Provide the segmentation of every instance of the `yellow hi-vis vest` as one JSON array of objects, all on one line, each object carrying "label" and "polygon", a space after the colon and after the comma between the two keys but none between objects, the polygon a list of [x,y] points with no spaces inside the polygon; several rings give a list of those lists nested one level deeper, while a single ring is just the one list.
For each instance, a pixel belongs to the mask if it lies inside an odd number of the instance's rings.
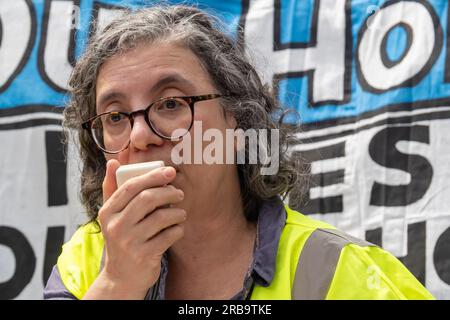
[{"label": "yellow hi-vis vest", "polygon": [[[326,223],[309,218],[285,206],[287,216],[286,223],[280,237],[276,263],[276,271],[270,286],[264,287],[256,284],[251,295],[251,299],[258,300],[289,299],[435,299],[400,261],[383,249],[339,231]],[[91,223],[78,229],[70,241],[65,244],[57,262],[57,267],[63,284],[76,298],[81,299],[100,272],[104,242],[102,233]]]}]

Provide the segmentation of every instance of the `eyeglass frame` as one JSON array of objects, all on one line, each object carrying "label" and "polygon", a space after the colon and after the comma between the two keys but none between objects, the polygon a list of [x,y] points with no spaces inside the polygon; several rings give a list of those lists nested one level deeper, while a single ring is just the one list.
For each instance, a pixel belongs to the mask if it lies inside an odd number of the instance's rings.
[{"label": "eyeglass frame", "polygon": [[104,148],[100,147],[93,135],[92,129],[92,125],[95,120],[100,117],[107,114],[120,114],[128,117],[132,130],[134,123],[134,117],[139,114],[143,114],[145,121],[152,131],[154,133],[161,138],[168,140],[174,140],[174,137],[168,137],[158,132],[156,128],[154,128],[148,116],[150,110],[153,105],[161,101],[173,99],[181,99],[188,103],[191,111],[191,123],[189,127],[186,132],[181,136],[175,139],[180,139],[189,132],[192,127],[194,120],[194,104],[197,102],[209,100],[224,97],[222,94],[205,94],[207,95],[185,96],[177,96],[163,97],[155,100],[150,103],[146,108],[138,110],[132,112],[116,111],[111,111],[102,113],[92,117],[82,123],[81,126],[83,129],[87,130],[89,135],[92,139],[97,147],[104,152],[110,154],[115,154],[119,153],[128,148],[132,138],[129,138],[127,145],[120,150],[114,152],[105,150]]}]

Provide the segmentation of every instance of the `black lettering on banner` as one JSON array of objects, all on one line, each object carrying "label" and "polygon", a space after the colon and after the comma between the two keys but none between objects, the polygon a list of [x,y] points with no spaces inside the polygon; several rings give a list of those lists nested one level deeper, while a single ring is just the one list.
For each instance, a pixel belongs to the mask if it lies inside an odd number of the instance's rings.
[{"label": "black lettering on banner", "polygon": [[274,51],[287,49],[292,48],[306,48],[315,47],[317,44],[317,34],[318,22],[319,8],[320,0],[313,0],[313,10],[310,29],[310,38],[309,42],[294,42],[282,43],[281,39],[282,17],[282,0],[275,0],[274,5]]},{"label": "black lettering on banner", "polygon": [[47,233],[46,243],[45,248],[44,267],[43,272],[43,282],[45,286],[50,275],[53,267],[56,264],[58,256],[60,255],[62,246],[64,244],[65,226],[57,226],[55,227],[49,227]]},{"label": "black lettering on banner", "polygon": [[[308,107],[318,107],[330,104],[339,105],[348,104],[351,100],[352,63],[353,57],[352,48],[353,44],[351,13],[351,0],[346,0],[345,5],[345,62],[345,69],[343,77],[344,87],[343,99],[324,100],[314,101],[314,85],[315,69],[274,74],[273,79],[273,87],[277,90],[280,81],[284,79],[308,77]],[[317,35],[320,0],[315,0],[314,3],[312,18],[310,29],[310,42],[293,42],[281,43],[281,0],[275,0],[274,7],[274,51],[284,50],[294,48],[301,48],[305,49],[312,48],[317,46]]]},{"label": "black lettering on banner", "polygon": [[407,172],[411,175],[411,182],[407,185],[387,185],[374,182],[371,192],[370,205],[377,206],[387,206],[392,207],[409,205],[421,199],[427,191],[431,183],[433,175],[433,169],[429,161],[422,156],[402,153],[396,149],[396,143],[400,141],[412,141],[429,144],[429,127],[418,125],[416,126],[388,127],[381,130],[373,137],[369,145],[369,153],[374,162],[386,168],[398,169]]},{"label": "black lettering on banner", "polygon": [[414,223],[408,225],[407,255],[403,257],[398,257],[399,259],[423,285],[425,285],[426,277],[426,221],[422,222]]},{"label": "black lettering on banner", "polygon": [[[411,27],[406,23],[400,22],[392,27],[386,32],[384,36],[381,44],[380,51],[381,59],[383,63],[387,68],[391,68],[401,63],[408,53],[411,47],[413,40],[413,31]],[[407,41],[406,46],[401,56],[396,60],[392,60],[389,56],[387,52],[387,44],[390,32],[397,28],[402,28],[406,33],[407,37]]]},{"label": "black lettering on banner", "polygon": [[[74,8],[80,8],[80,0],[45,0],[44,13],[42,24],[41,38],[38,52],[38,68],[41,76],[44,81],[53,89],[58,92],[64,93],[67,91],[65,87],[63,87],[61,83],[55,83],[55,82],[48,73],[46,66],[46,61],[45,56],[48,37],[49,29],[50,10],[53,2],[63,1],[66,2],[72,2]],[[70,30],[69,41],[67,51],[67,60],[72,68],[75,66],[76,32],[75,34],[76,29],[75,26],[71,26]],[[67,25],[73,23],[73,15],[71,21],[67,21]],[[59,69],[63,70],[65,69],[62,64]],[[61,60],[57,62],[62,63]],[[74,12],[73,10],[72,16]]]},{"label": "black lettering on banner", "polygon": [[[408,225],[407,256],[399,257],[398,258],[424,286],[426,279],[426,221],[423,222],[414,223]],[[382,228],[378,228],[366,231],[366,240],[378,246],[382,247]]]},{"label": "black lettering on banner", "polygon": [[0,226],[0,245],[3,245],[11,249],[15,258],[16,266],[13,276],[5,282],[0,283],[0,300],[8,299],[12,299],[18,296],[29,283],[32,279],[36,264],[36,258],[33,249],[24,234],[17,229],[5,226]]},{"label": "black lettering on banner", "polygon": [[[372,15],[367,17],[357,35],[356,58],[355,60],[356,72],[357,77],[362,88],[367,91],[372,93],[381,94],[390,90],[405,87],[412,87],[418,84],[429,72],[439,56],[443,45],[443,30],[438,17],[432,5],[426,1],[410,0],[391,0],[385,2],[376,13],[376,15],[382,15],[384,9],[400,2],[411,2],[420,3],[427,11],[432,20],[434,27],[435,43],[432,51],[426,62],[422,68],[412,76],[399,84],[395,84],[387,89],[383,89],[377,88],[369,84],[362,69],[362,65],[360,55],[360,45],[365,34],[369,28],[368,25],[373,26],[373,24],[369,24],[369,19],[373,19]],[[409,45],[410,48],[414,39],[412,26],[403,21],[399,21],[394,27],[399,26],[397,25],[408,26],[406,31],[412,35],[407,37],[412,39]],[[389,62],[386,66],[386,61],[383,61],[386,67],[390,68],[401,63],[410,52],[409,48],[403,55],[401,60],[389,66]],[[376,30],[376,32],[385,32],[383,39],[387,37],[392,28],[385,31]],[[382,54],[386,52],[385,48],[381,47],[380,51]],[[397,16],[402,17],[402,15]]]},{"label": "black lettering on banner", "polygon": [[[345,128],[338,132],[314,136],[307,138],[307,143],[312,143],[334,139],[347,136],[351,136],[362,131],[377,127],[399,125],[409,125],[414,122],[450,119],[450,112],[444,108],[450,104],[449,98],[446,98],[433,100],[412,102],[388,105],[381,108],[352,117],[328,120],[318,123],[302,124],[302,130],[305,132],[333,127],[339,129],[339,125]],[[390,117],[381,118],[380,120],[375,120],[377,115],[382,115],[388,112],[392,114]],[[414,111],[427,109],[436,108],[436,110],[428,112],[423,112],[414,114]],[[406,112],[410,114],[405,116],[397,116],[396,112]],[[346,124],[356,124],[350,128],[342,126]],[[362,120],[368,120],[367,124],[359,125]]]},{"label": "black lettering on banner", "polygon": [[382,227],[370,230],[367,230],[365,234],[365,238],[367,241],[380,247],[382,247]]},{"label": "black lettering on banner", "polygon": [[[0,85],[0,93],[6,91],[12,83],[14,79],[18,76],[25,66],[29,58],[33,48],[36,37],[37,29],[37,18],[35,9],[32,0],[22,0],[28,8],[28,12],[30,19],[31,24],[29,32],[29,36],[25,50],[22,52],[15,52],[15,55],[20,55],[21,58],[16,68],[12,72],[11,74],[3,85]],[[0,9],[0,50],[9,50],[2,42],[4,38],[4,33],[7,29],[7,27],[3,25],[1,13]],[[16,19],[20,19],[17,16]],[[4,69],[2,72],[6,72]],[[12,63],[11,61],[8,63]]]},{"label": "black lettering on banner", "polygon": [[[310,199],[309,192],[305,192],[303,184],[294,187],[289,196],[289,204],[293,209],[301,212],[306,215],[311,214],[317,214],[338,213],[343,212],[343,195],[330,196],[321,198]],[[310,171],[312,162],[329,159],[341,158],[345,156],[345,141],[337,144],[311,150],[303,151],[294,151],[292,155],[294,157],[300,157],[306,161]],[[341,183],[344,181],[345,171],[343,168],[335,171],[316,173],[311,176],[311,181],[309,189],[319,186],[322,187]],[[308,197],[298,205],[297,199],[304,196]]]},{"label": "black lettering on banner", "polygon": [[433,256],[434,266],[439,278],[447,284],[450,285],[450,226],[441,234],[437,241],[434,249]]},{"label": "black lettering on banner", "polygon": [[34,117],[30,119],[23,117],[18,121],[14,120],[9,123],[5,121],[0,124],[0,131],[7,130],[15,130],[40,126],[55,125],[61,125],[61,120],[53,117],[46,117],[45,113],[61,114],[64,109],[60,107],[56,107],[48,105],[21,105],[12,108],[0,109],[0,118],[4,118],[11,117],[18,115],[22,115],[29,116],[38,113],[43,114],[43,116],[38,118]]},{"label": "black lettering on banner", "polygon": [[68,202],[67,188],[66,184],[67,164],[65,156],[66,154],[66,145],[62,143],[62,131],[46,131],[45,135],[47,167],[48,202],[48,206],[55,206],[66,205]]}]

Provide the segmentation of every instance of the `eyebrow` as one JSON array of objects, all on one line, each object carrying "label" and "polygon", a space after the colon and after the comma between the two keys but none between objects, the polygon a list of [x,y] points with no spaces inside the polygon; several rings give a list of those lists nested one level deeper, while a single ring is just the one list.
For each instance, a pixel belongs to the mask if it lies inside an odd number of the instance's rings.
[{"label": "eyebrow", "polygon": [[188,88],[186,89],[194,90],[195,86],[194,83],[177,73],[172,73],[164,76],[160,79],[159,79],[157,83],[154,84],[150,91],[152,92],[156,92],[163,88],[164,87],[170,84],[180,84]]},{"label": "eyebrow", "polygon": [[[171,73],[166,75],[165,75],[154,84],[150,90],[150,92],[155,93],[160,90],[164,87],[170,84],[180,84],[187,89],[193,91],[195,87],[194,83],[177,73]],[[102,107],[106,102],[113,100],[118,100],[127,98],[125,94],[119,91],[110,90],[112,91],[108,91],[100,96],[96,106]]]}]

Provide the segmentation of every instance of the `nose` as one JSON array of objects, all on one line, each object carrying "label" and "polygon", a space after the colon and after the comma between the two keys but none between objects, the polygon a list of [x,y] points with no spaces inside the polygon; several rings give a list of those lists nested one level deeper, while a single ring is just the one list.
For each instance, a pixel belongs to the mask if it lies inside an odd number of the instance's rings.
[{"label": "nose", "polygon": [[130,147],[136,150],[147,150],[151,145],[156,146],[160,146],[164,143],[163,139],[154,133],[145,120],[143,114],[139,114],[134,116],[134,121],[130,136]]}]

